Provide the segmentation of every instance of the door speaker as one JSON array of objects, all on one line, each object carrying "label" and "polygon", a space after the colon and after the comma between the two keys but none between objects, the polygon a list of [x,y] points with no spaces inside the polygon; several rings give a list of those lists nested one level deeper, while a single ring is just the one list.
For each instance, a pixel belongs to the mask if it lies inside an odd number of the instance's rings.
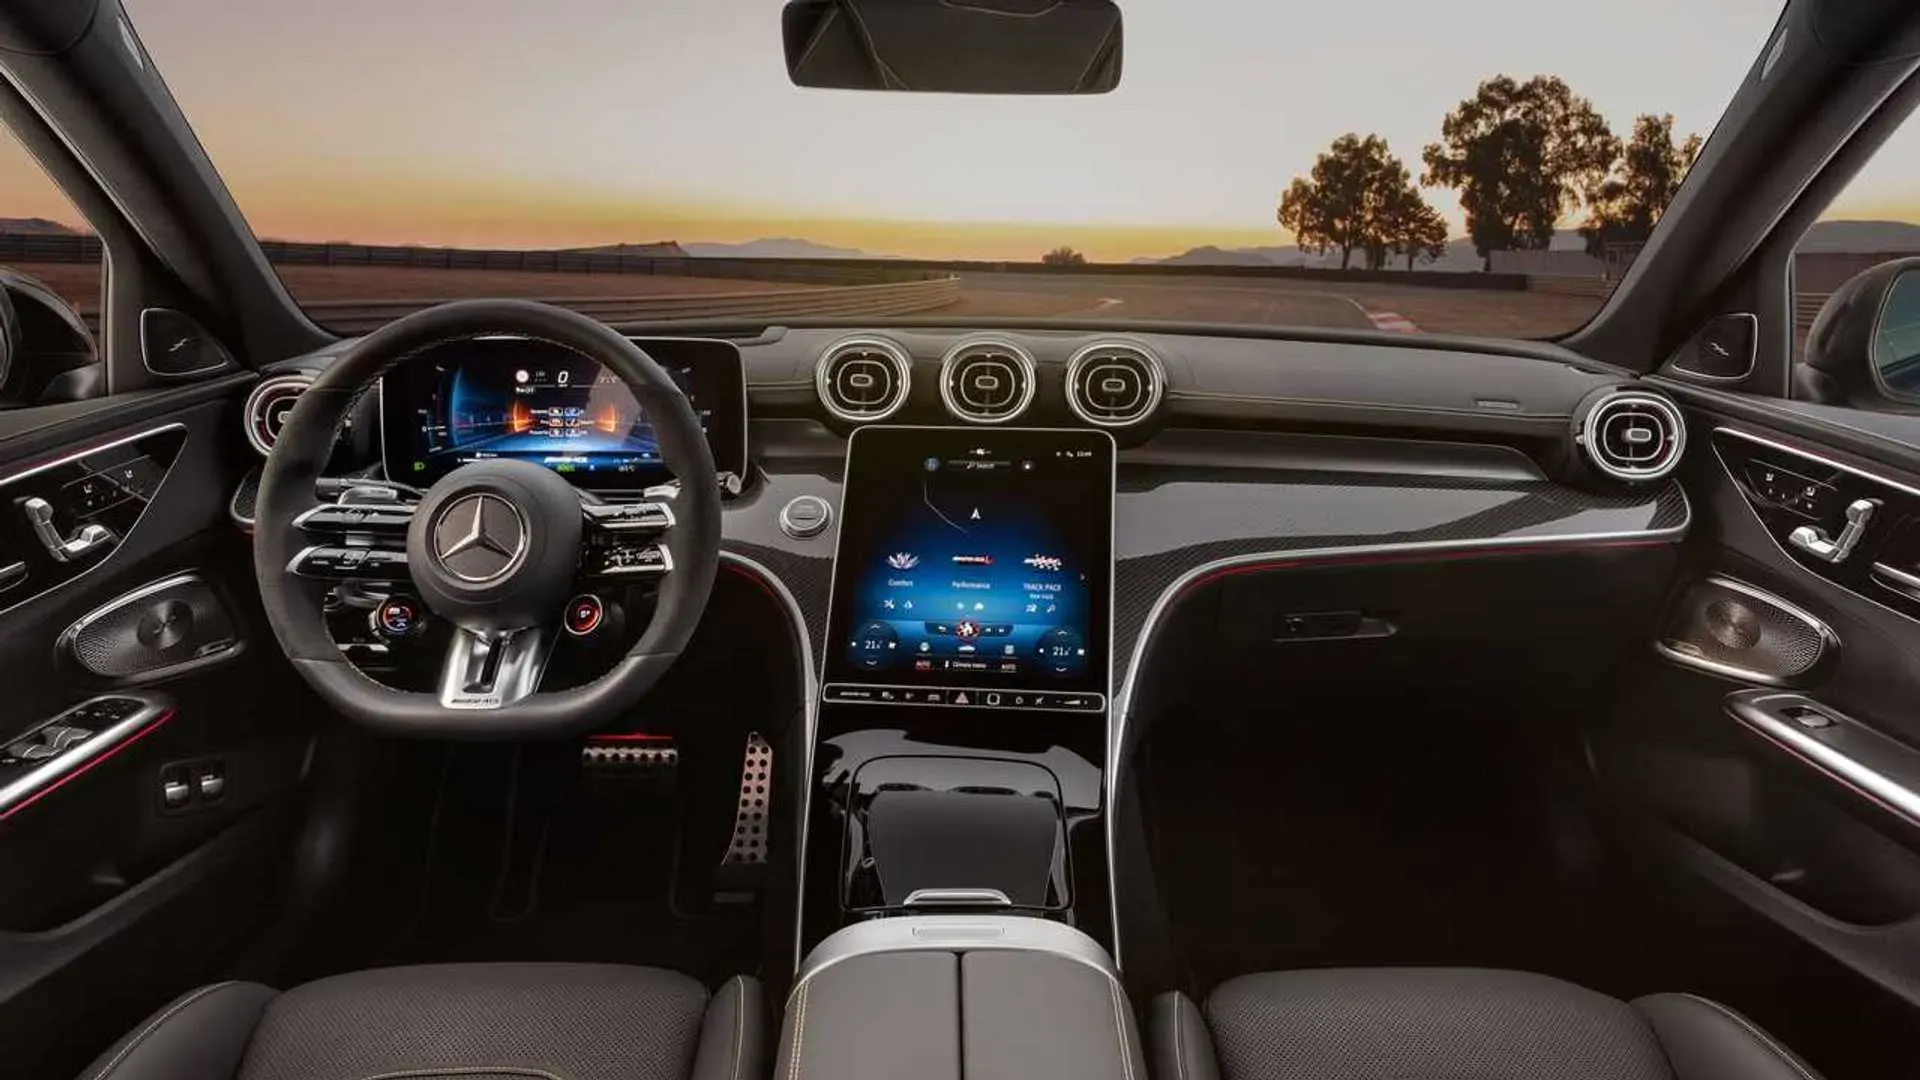
[{"label": "door speaker", "polygon": [[1747,584],[1726,577],[1712,577],[1691,585],[1672,606],[1654,647],[1669,660],[1735,680],[1773,686],[1802,686],[1811,683],[1839,649],[1839,638],[1819,619],[1790,603]]},{"label": "door speaker", "polygon": [[105,605],[78,620],[61,635],[59,648],[86,672],[100,679],[123,684],[155,681],[230,659],[239,653],[243,644],[236,621],[215,589],[194,574],[183,574],[144,586]]}]

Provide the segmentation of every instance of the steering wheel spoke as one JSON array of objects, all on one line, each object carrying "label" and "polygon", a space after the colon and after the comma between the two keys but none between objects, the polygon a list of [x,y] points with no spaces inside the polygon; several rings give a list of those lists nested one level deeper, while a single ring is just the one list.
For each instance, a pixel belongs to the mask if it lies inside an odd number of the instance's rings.
[{"label": "steering wheel spoke", "polygon": [[661,577],[673,571],[674,562],[670,536],[676,521],[672,505],[665,500],[627,503],[612,503],[583,498],[582,505],[586,526],[581,561],[581,579],[585,582],[629,582]]},{"label": "steering wheel spoke", "polygon": [[499,709],[530,696],[538,690],[556,637],[550,627],[538,626],[514,630],[480,633],[457,627],[451,636],[439,683],[439,701],[444,708],[467,711]]},{"label": "steering wheel spoke", "polygon": [[407,582],[409,578],[406,537],[417,507],[398,501],[391,488],[350,488],[341,493],[338,501],[319,504],[297,515],[291,524],[313,541],[289,559],[286,572],[299,577],[327,581]]}]

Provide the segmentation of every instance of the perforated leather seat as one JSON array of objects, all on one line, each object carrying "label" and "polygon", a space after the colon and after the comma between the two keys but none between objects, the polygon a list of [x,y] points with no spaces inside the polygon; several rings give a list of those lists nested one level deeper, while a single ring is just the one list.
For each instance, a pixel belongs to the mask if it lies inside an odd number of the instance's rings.
[{"label": "perforated leather seat", "polygon": [[1465,969],[1335,969],[1252,975],[1225,982],[1207,998],[1204,1011],[1182,994],[1162,995],[1149,1016],[1155,1080],[1815,1080],[1812,1070],[1750,1022],[1722,1005],[1692,995],[1660,994],[1624,1002],[1549,977],[1513,972]]},{"label": "perforated leather seat", "polygon": [[760,987],[746,977],[732,979],[710,998],[704,986],[688,976],[663,970],[605,965],[541,964],[483,964],[376,969],[312,982],[281,993],[255,983],[224,983],[193,991],[165,1008],[90,1065],[82,1080],[562,1080],[745,1080],[761,1075],[765,1051]]}]

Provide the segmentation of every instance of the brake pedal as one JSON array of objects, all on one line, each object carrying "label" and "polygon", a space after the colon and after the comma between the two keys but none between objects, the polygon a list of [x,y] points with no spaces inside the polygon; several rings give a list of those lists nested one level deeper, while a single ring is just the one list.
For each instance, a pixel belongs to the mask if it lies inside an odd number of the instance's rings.
[{"label": "brake pedal", "polygon": [[679,752],[670,737],[634,734],[591,736],[581,750],[581,768],[591,790],[611,795],[639,792],[671,793],[675,786],[679,762]]}]

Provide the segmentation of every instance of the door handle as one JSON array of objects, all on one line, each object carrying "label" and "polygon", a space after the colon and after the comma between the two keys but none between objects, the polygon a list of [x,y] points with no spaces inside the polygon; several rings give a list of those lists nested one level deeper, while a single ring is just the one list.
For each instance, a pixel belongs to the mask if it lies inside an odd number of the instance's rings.
[{"label": "door handle", "polygon": [[45,499],[35,496],[24,499],[21,505],[32,529],[50,556],[59,562],[68,562],[115,543],[116,538],[113,532],[105,526],[97,524],[85,524],[71,537],[62,537],[54,524],[54,509]]},{"label": "door handle", "polygon": [[1866,528],[1881,504],[1877,499],[1858,499],[1850,504],[1845,513],[1846,522],[1838,538],[1829,540],[1818,526],[1807,525],[1796,528],[1787,537],[1789,544],[1814,558],[1835,565],[1843,564],[1853,552],[1864,535]]}]

